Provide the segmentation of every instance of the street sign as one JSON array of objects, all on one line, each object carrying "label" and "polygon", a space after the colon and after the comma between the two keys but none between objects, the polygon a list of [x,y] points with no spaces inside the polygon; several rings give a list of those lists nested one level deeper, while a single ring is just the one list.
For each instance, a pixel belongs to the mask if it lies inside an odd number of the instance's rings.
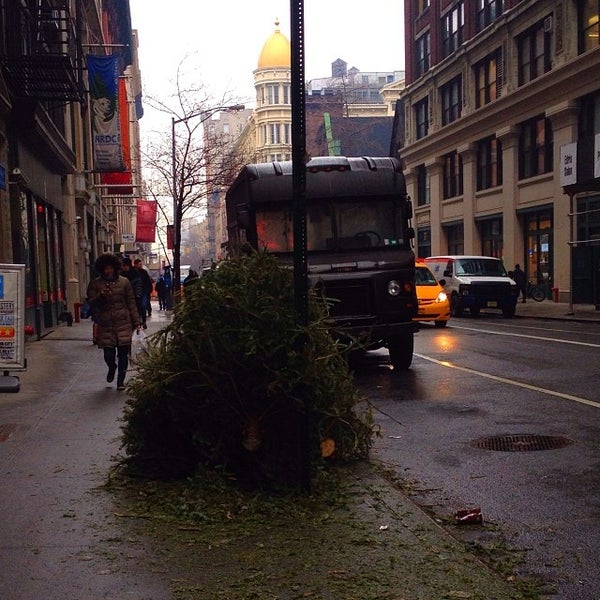
[{"label": "street sign", "polygon": [[577,142],[566,144],[560,147],[560,183],[562,187],[577,184]]},{"label": "street sign", "polygon": [[131,233],[123,233],[122,236],[122,243],[126,244],[129,243],[135,243],[135,234]]}]

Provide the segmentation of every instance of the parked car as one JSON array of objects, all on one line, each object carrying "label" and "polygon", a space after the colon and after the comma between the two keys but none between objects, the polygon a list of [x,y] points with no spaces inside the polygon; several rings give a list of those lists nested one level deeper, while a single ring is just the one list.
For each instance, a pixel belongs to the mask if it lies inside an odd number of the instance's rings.
[{"label": "parked car", "polygon": [[508,275],[501,260],[495,257],[481,256],[453,256],[428,257],[424,260],[438,280],[444,279],[444,288],[449,298],[452,316],[461,317],[464,309],[468,309],[472,316],[478,316],[481,309],[496,309],[501,310],[504,316],[509,318],[514,316],[518,293],[517,285]]},{"label": "parked car", "polygon": [[438,282],[429,267],[422,261],[416,261],[415,280],[418,303],[418,315],[413,319],[416,321],[434,322],[436,327],[445,327],[450,317],[450,304],[443,287],[445,281]]}]

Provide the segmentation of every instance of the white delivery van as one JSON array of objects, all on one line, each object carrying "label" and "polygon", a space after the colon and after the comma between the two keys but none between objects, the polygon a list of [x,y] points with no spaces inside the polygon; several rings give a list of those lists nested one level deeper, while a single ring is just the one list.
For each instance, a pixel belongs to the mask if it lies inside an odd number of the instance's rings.
[{"label": "white delivery van", "polygon": [[514,316],[518,295],[517,285],[508,275],[501,260],[495,257],[452,255],[425,258],[425,262],[433,272],[437,280],[445,279],[445,292],[450,300],[451,312],[452,316],[462,316],[463,310],[468,309],[471,315],[477,316],[481,309],[499,309],[506,318]]}]

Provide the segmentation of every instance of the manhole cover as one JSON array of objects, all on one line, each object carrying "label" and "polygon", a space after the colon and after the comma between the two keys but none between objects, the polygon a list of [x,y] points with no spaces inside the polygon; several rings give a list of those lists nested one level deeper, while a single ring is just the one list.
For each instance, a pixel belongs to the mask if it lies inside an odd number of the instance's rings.
[{"label": "manhole cover", "polygon": [[495,451],[514,452],[523,452],[549,450],[563,448],[574,443],[568,438],[561,436],[553,436],[526,434],[508,435],[484,437],[475,440],[469,445],[482,449]]},{"label": "manhole cover", "polygon": [[7,424],[3,425],[0,425],[0,442],[6,442],[14,431],[17,429],[17,425],[11,424]]}]

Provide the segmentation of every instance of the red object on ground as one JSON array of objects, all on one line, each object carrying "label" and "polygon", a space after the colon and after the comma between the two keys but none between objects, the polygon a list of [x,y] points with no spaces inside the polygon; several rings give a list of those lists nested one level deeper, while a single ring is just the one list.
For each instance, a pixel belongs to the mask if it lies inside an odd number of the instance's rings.
[{"label": "red object on ground", "polygon": [[483,518],[482,513],[480,508],[474,508],[472,509],[464,510],[460,510],[456,512],[455,517],[457,524],[479,524],[483,523]]},{"label": "red object on ground", "polygon": [[24,328],[24,333],[27,335],[33,335],[35,332],[35,330],[33,326],[29,325],[25,325]]},{"label": "red object on ground", "polygon": [[84,303],[76,302],[74,304],[74,321],[77,323],[81,322],[80,321],[80,309],[83,304]]}]

